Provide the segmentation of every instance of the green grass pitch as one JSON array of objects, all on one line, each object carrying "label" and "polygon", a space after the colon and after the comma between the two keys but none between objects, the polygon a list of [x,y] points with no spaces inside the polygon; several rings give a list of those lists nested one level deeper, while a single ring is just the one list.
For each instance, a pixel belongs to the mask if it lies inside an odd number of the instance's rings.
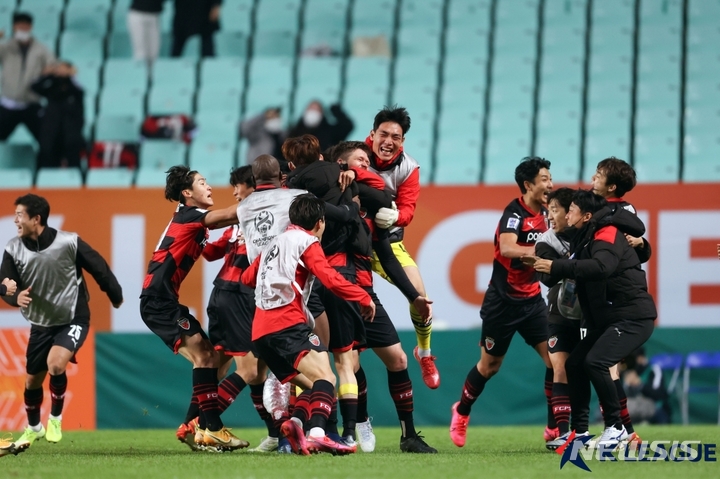
[{"label": "green grass pitch", "polygon": [[[508,478],[598,478],[607,477],[627,479],[659,478],[719,478],[720,472],[718,462],[675,463],[671,462],[635,463],[586,461],[592,471],[588,473],[569,463],[560,471],[560,456],[544,449],[541,426],[502,427],[470,427],[466,447],[457,449],[450,441],[446,427],[432,427],[421,430],[427,442],[438,449],[438,455],[415,455],[399,453],[398,428],[376,428],[377,446],[375,453],[361,453],[344,457],[334,457],[326,454],[306,457],[272,454],[259,454],[242,451],[220,454],[193,452],[176,440],[172,430],[105,430],[90,432],[65,432],[63,440],[57,444],[49,444],[43,438],[19,456],[8,455],[0,458],[0,478],[72,479],[99,478],[193,478],[216,479],[253,478],[326,478],[331,479],[354,478],[374,479],[469,478],[497,479]],[[709,426],[640,426],[638,431],[645,440],[698,440],[704,443],[720,443],[720,427]],[[236,434],[256,445],[263,436],[262,429],[235,429]],[[600,426],[594,426],[590,432],[600,433]]]}]

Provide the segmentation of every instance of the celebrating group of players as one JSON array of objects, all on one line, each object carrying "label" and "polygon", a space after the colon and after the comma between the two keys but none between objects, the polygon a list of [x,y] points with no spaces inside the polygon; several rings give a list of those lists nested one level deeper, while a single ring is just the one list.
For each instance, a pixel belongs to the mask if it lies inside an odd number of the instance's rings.
[{"label": "celebrating group of players", "polygon": [[[292,170],[284,175],[276,158],[262,154],[251,165],[234,169],[229,177],[237,203],[213,211],[212,189],[200,173],[180,165],[167,171],[165,198],[179,203],[151,258],[141,294],[140,313],[144,322],[171,350],[192,362],[193,391],[185,419],[177,431],[177,438],[195,450],[221,452],[250,446],[224,426],[221,415],[246,386],[268,434],[253,451],[347,454],[376,448],[368,413],[367,386],[360,353],[371,348],[387,367],[388,386],[401,426],[400,450],[413,453],[437,453],[413,427],[413,393],[405,356],[397,332],[373,289],[373,270],[392,282],[407,298],[418,344],[413,351],[426,385],[435,390],[441,381],[430,348],[433,311],[417,267],[403,246],[403,228],[411,223],[419,193],[419,165],[402,147],[411,120],[404,108],[386,107],[376,115],[370,134],[364,142],[342,142],[322,154],[317,138],[310,135],[287,139],[281,150]],[[498,371],[516,330],[546,363],[545,388],[548,403],[547,448],[554,449],[571,440],[570,415],[575,435],[588,435],[590,384],[598,391],[606,426],[600,444],[640,440],[633,432],[615,365],[650,337],[656,312],[640,264],[649,258],[650,246],[643,238],[644,226],[621,196],[635,185],[635,172],[624,161],[612,158],[599,163],[592,190],[553,189],[549,161],[536,157],[523,159],[514,175],[522,194],[505,209],[496,233],[493,273],[480,313],[483,320],[480,361],[468,373],[459,402],[453,404],[450,437],[457,446],[465,445],[470,410],[489,379]],[[200,256],[209,261],[224,259],[207,308],[208,334],[180,301],[180,285]],[[20,452],[46,433],[39,421],[39,399],[26,391],[30,425],[19,441],[0,443],[3,454]],[[123,301],[119,287],[103,260],[105,278],[98,279],[111,298],[116,307]],[[48,210],[39,216],[18,199],[23,214],[46,225]],[[82,343],[53,343],[69,352],[62,368]],[[227,227],[219,240],[208,244],[208,229]],[[541,296],[538,278],[551,288],[547,305]],[[49,345],[42,350],[49,369],[52,356]],[[31,284],[20,273],[17,284]],[[331,367],[328,351],[332,353],[337,378]],[[61,438],[58,421],[54,438]],[[338,408],[343,421],[338,430]],[[56,337],[68,332],[57,328]]]}]

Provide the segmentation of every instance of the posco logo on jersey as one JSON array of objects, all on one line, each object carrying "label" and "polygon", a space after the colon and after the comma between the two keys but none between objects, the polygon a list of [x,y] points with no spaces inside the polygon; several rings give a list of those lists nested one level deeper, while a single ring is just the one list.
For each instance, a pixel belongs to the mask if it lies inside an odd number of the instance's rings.
[{"label": "posco logo on jersey", "polygon": [[610,447],[599,445],[595,446],[590,439],[594,436],[587,436],[577,437],[572,433],[567,443],[556,451],[561,457],[560,469],[568,462],[591,473],[590,467],[584,462],[594,460],[612,462],[622,461],[627,462],[655,462],[660,461],[671,462],[716,462],[716,444],[704,444],[699,441],[679,441],[661,440],[642,443],[635,448],[614,446]]}]

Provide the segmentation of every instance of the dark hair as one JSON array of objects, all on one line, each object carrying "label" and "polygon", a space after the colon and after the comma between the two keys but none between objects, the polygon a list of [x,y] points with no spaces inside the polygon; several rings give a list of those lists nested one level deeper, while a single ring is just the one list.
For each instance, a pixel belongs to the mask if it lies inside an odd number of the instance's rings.
[{"label": "dark hair", "polygon": [[343,141],[332,147],[327,149],[325,156],[327,161],[334,162],[341,160],[346,161],[351,153],[358,149],[363,150],[368,156],[369,159],[372,154],[372,150],[370,148],[365,142],[357,141]]},{"label": "dark hair", "polygon": [[554,199],[566,212],[569,211],[570,205],[572,201],[575,190],[567,187],[563,187],[556,190],[551,191],[548,195],[548,204]]},{"label": "dark hair", "polygon": [[614,157],[610,157],[599,162],[597,166],[597,170],[602,170],[606,177],[606,186],[615,185],[615,196],[621,197],[634,188],[636,184],[636,173],[632,166],[623,160]]},{"label": "dark hair", "polygon": [[608,205],[605,198],[600,195],[594,193],[590,190],[579,189],[573,194],[572,201],[580,210],[582,214],[589,213],[594,214],[602,208]]},{"label": "dark hair", "polygon": [[33,18],[31,14],[27,12],[15,12],[13,15],[12,20],[12,24],[14,25],[18,23],[27,23],[32,25],[33,21]]},{"label": "dark hair", "polygon": [[188,189],[192,189],[195,175],[195,174],[199,173],[195,170],[190,170],[187,166],[181,165],[171,166],[167,171],[165,193],[165,198],[170,201],[178,201],[183,204],[185,204],[185,199],[182,195],[182,191]]},{"label": "dark hair", "polygon": [[373,130],[377,130],[382,123],[389,122],[397,123],[401,128],[403,132],[403,136],[409,131],[411,124],[411,120],[406,109],[397,105],[387,106],[387,105],[375,115],[373,126]]},{"label": "dark hair", "polygon": [[312,230],[315,226],[319,219],[323,219],[325,214],[325,209],[324,202],[311,193],[305,193],[294,198],[289,209],[289,218],[291,223],[307,230]]},{"label": "dark hair", "polygon": [[522,194],[525,194],[527,190],[524,185],[524,182],[527,181],[534,184],[535,179],[539,173],[540,169],[545,168],[549,170],[551,163],[543,158],[537,157],[525,157],[515,169],[515,180],[519,187]]},{"label": "dark hair", "polygon": [[47,221],[50,211],[50,207],[48,201],[44,198],[30,193],[20,197],[15,200],[15,206],[21,205],[25,207],[27,213],[29,218],[33,218],[40,215],[40,224],[43,226],[47,226]]},{"label": "dark hair", "polygon": [[319,160],[320,154],[320,144],[318,138],[313,135],[307,134],[297,137],[289,138],[285,140],[282,146],[282,153],[284,157],[288,162],[292,162],[296,166],[300,166],[307,165]]},{"label": "dark hair", "polygon": [[258,156],[253,162],[251,166],[253,175],[256,182],[265,182],[279,180],[280,178],[280,165],[277,159],[269,154],[264,154]]},{"label": "dark hair", "polygon": [[230,183],[232,187],[243,184],[254,189],[256,186],[255,180],[252,173],[252,165],[246,165],[239,167],[233,169],[230,174]]}]

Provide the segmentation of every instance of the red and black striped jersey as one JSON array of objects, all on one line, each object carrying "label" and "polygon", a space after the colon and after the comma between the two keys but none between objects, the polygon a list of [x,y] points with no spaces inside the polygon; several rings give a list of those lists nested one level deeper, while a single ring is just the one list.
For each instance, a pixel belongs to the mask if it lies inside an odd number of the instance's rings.
[{"label": "red and black striped jersey", "polygon": [[149,263],[146,277],[144,281],[141,296],[148,295],[166,297],[177,299],[179,295],[179,287],[201,254],[208,238],[208,230],[202,222],[209,211],[179,204],[170,222],[164,231]]},{"label": "red and black striped jersey", "polygon": [[223,265],[213,283],[215,287],[225,290],[237,290],[244,286],[240,281],[241,274],[249,265],[246,244],[237,224],[226,229],[221,237],[217,241],[208,243],[202,254],[205,259],[209,261],[214,261],[224,257]]},{"label": "red and black striped jersey", "polygon": [[548,229],[548,213],[546,208],[542,207],[540,212],[536,214],[528,207],[521,197],[512,201],[504,211],[494,237],[494,257],[490,288],[494,288],[501,297],[516,300],[522,300],[532,298],[541,293],[539,282],[532,267],[524,265],[519,258],[507,258],[502,256],[500,252],[499,238],[502,233],[512,233],[517,235],[517,244],[521,246],[533,246],[540,235]]}]

